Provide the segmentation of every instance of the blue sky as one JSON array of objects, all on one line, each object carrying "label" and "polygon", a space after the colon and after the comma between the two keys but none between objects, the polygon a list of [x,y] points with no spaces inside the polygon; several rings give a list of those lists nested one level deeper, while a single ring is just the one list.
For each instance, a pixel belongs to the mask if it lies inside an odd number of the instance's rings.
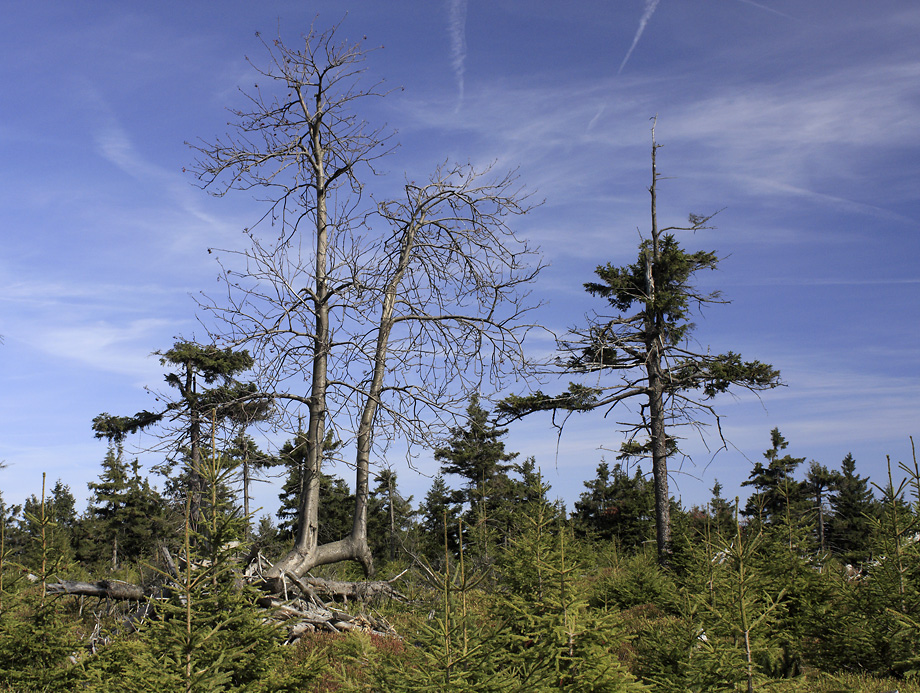
[{"label": "blue sky", "polygon": [[[721,289],[733,304],[713,307],[697,320],[699,344],[769,362],[780,369],[788,386],[757,399],[747,395],[717,401],[730,447],[714,456],[699,439],[685,441],[691,459],[675,472],[673,491],[687,504],[705,501],[716,477],[733,496],[778,427],[790,442],[789,452],[834,467],[852,450],[860,473],[882,481],[886,454],[896,461],[910,458],[909,435],[920,435],[920,270],[920,47],[920,7],[902,1],[660,0],[557,2],[511,1],[365,2],[81,3],[6,3],[6,37],[0,49],[0,230],[0,365],[0,488],[7,503],[40,491],[42,471],[69,484],[82,505],[87,483],[97,477],[106,446],[93,438],[89,423],[99,412],[128,413],[152,406],[143,386],[159,387],[163,374],[152,351],[169,348],[177,336],[206,338],[191,295],[214,287],[218,269],[206,248],[242,244],[241,230],[261,215],[261,205],[244,195],[211,199],[182,171],[194,158],[183,142],[223,134],[230,107],[254,78],[244,56],[258,63],[265,55],[255,31],[293,41],[315,21],[323,29],[343,19],[341,33],[374,48],[367,61],[369,80],[384,79],[395,91],[363,113],[369,120],[395,128],[401,148],[384,164],[391,182],[426,175],[445,158],[514,169],[542,205],[515,223],[520,234],[541,246],[549,265],[532,289],[546,303],[540,322],[561,334],[599,305],[581,289],[599,263],[633,261],[640,230],[648,228],[650,117],[658,115],[661,222],[680,223],[688,213],[720,210],[716,229],[683,239],[686,248],[716,250],[724,259],[719,272],[702,277],[705,288]],[[572,503],[604,454],[622,441],[614,421],[593,414],[572,418],[560,438],[545,417],[512,425],[507,448],[536,457],[555,493]],[[394,460],[405,493],[422,497],[431,480]],[[552,340],[539,336],[528,345],[534,355],[550,352]],[[262,485],[258,500],[272,510],[276,489]],[[423,453],[416,466],[430,476],[436,465]]]}]

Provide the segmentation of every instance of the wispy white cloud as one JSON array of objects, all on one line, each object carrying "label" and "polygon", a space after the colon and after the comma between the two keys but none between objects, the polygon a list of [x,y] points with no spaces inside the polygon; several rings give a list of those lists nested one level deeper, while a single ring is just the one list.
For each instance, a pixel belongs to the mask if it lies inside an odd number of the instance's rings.
[{"label": "wispy white cloud", "polygon": [[604,113],[606,109],[606,104],[601,104],[601,105],[594,117],[590,120],[587,126],[586,131],[590,132],[594,128],[596,124]]},{"label": "wispy white cloud", "polygon": [[163,343],[160,335],[176,328],[176,321],[148,318],[117,324],[102,320],[90,323],[80,323],[47,326],[43,329],[39,326],[23,339],[34,348],[54,357],[82,364],[99,371],[133,376],[147,380],[156,373],[155,359],[150,359],[151,345]]},{"label": "wispy white cloud", "polygon": [[847,363],[827,353],[815,353],[810,355],[788,352],[772,354],[773,360],[781,369],[789,387],[774,391],[767,396],[776,416],[783,416],[782,430],[817,444],[840,444],[841,431],[846,431],[846,444],[855,446],[880,441],[895,441],[912,433],[920,401],[917,378],[902,378],[876,370],[867,373],[857,356]]},{"label": "wispy white cloud", "polygon": [[[689,428],[676,430],[690,459],[683,460],[674,479],[680,486],[676,492],[702,498],[716,477],[735,493],[769,442],[769,430],[777,426],[790,442],[792,454],[813,457],[833,468],[850,449],[855,453],[862,473],[878,480],[884,473],[884,457],[866,457],[861,450],[891,451],[895,459],[911,431],[919,403],[917,381],[863,370],[863,362],[839,363],[826,353],[779,352],[748,351],[742,346],[742,353],[772,362],[780,368],[789,386],[764,393],[761,398],[743,391],[738,398],[724,397],[716,401],[728,447],[712,459],[722,442],[711,427],[703,439]],[[576,498],[583,479],[589,478],[578,470],[594,467],[607,450],[616,450],[624,436],[615,421],[629,419],[629,413],[620,409],[606,418],[597,412],[571,417],[560,440],[548,416],[514,425],[505,444],[525,455],[535,455],[546,471],[560,465],[550,478],[557,491]],[[559,385],[547,385],[544,390],[564,388],[565,380]]]},{"label": "wispy white cloud", "polygon": [[660,0],[645,0],[645,9],[639,23],[639,25],[631,45],[619,67],[617,74],[622,72],[638,43],[648,23],[655,11],[658,5]]},{"label": "wispy white cloud", "polygon": [[63,310],[73,309],[74,305],[103,307],[113,310],[125,310],[140,300],[148,301],[162,299],[162,297],[181,293],[182,289],[164,287],[151,284],[126,284],[74,282],[30,280],[3,276],[4,272],[0,269],[0,302],[19,304],[33,310],[55,308]]},{"label": "wispy white cloud", "polygon": [[4,306],[1,331],[9,336],[9,349],[22,348],[45,369],[61,367],[65,370],[75,363],[103,372],[132,376],[140,382],[158,380],[154,360],[147,358],[152,349],[169,343],[177,332],[194,328],[193,317],[176,319],[175,306],[188,303],[187,292],[180,288],[143,283],[88,282],[82,279],[72,280],[18,277],[0,267],[0,305]]},{"label": "wispy white cloud", "polygon": [[99,127],[96,134],[96,141],[100,155],[132,177],[143,182],[154,184],[176,202],[183,211],[197,220],[211,227],[224,228],[223,222],[202,210],[198,200],[201,196],[200,191],[193,190],[187,180],[151,162],[139,151],[126,131],[113,119]]},{"label": "wispy white cloud", "polygon": [[[920,283],[920,278],[916,277],[893,278],[889,277],[864,279],[808,277],[770,276],[758,276],[740,280],[736,279],[731,282],[731,286],[758,287],[781,286],[788,287],[792,286],[813,287],[831,286],[848,287],[854,286],[877,287],[908,286]],[[726,284],[721,282],[722,287]]]},{"label": "wispy white cloud", "polygon": [[759,146],[764,140],[796,149],[828,144],[862,146],[890,145],[896,143],[917,143],[918,136],[913,115],[915,111],[915,93],[910,88],[920,77],[920,60],[841,69],[785,81],[781,84],[755,83],[728,86],[701,97],[686,101],[680,111],[669,117],[677,131],[700,137],[728,139],[736,147],[748,142],[747,148]]},{"label": "wispy white cloud", "polygon": [[157,204],[157,197],[167,200],[167,205],[161,206],[173,213],[177,212],[193,223],[176,224],[175,220],[161,227],[158,235],[165,235],[168,229],[175,230],[171,238],[181,245],[187,243],[189,235],[200,235],[194,231],[210,230],[217,233],[228,231],[226,223],[204,210],[202,193],[191,185],[189,177],[182,175],[178,169],[169,169],[153,161],[151,154],[138,145],[135,137],[123,126],[121,117],[102,90],[87,80],[79,80],[78,87],[82,106],[90,115],[96,153],[124,173],[149,189],[147,197],[151,206]]},{"label": "wispy white cloud", "polygon": [[466,26],[467,0],[448,0],[448,31],[450,40],[451,62],[457,84],[458,95],[457,110],[463,105],[465,85],[465,64],[467,51],[466,44]]},{"label": "wispy white cloud", "polygon": [[910,199],[911,193],[893,173],[889,186],[878,179],[875,162],[920,145],[920,133],[915,126],[916,101],[912,87],[920,78],[920,62],[909,60],[821,70],[776,84],[772,82],[712,85],[702,94],[665,77],[646,79],[570,80],[564,84],[483,82],[467,93],[468,107],[462,115],[450,113],[446,102],[403,100],[402,119],[438,132],[458,132],[478,138],[472,151],[481,151],[483,160],[495,160],[502,166],[520,166],[526,182],[545,195],[552,191],[553,203],[590,193],[596,202],[600,190],[594,180],[646,180],[649,114],[656,112],[661,92],[667,92],[668,104],[659,125],[660,140],[668,145],[669,174],[691,173],[678,167],[692,163],[693,179],[729,199],[732,194],[763,199],[795,198],[830,209],[905,223],[917,223],[885,202]]}]

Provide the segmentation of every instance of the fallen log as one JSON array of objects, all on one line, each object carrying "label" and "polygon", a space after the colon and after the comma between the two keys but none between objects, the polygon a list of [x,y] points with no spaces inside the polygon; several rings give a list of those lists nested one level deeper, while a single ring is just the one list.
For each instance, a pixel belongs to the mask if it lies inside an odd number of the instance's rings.
[{"label": "fallen log", "polygon": [[56,583],[47,584],[46,589],[48,594],[61,594],[87,596],[116,600],[130,600],[139,601],[155,594],[154,588],[147,588],[117,580],[102,580],[94,582],[87,582],[60,580]]},{"label": "fallen log", "polygon": [[[367,601],[379,598],[388,598],[405,601],[405,597],[392,586],[392,582],[399,578],[401,574],[389,580],[349,582],[310,577],[295,578],[291,576],[285,576],[301,593],[315,603],[319,603],[318,595],[323,595],[338,601]],[[93,597],[116,600],[130,600],[139,601],[158,594],[158,588],[141,586],[117,580],[101,580],[94,582],[61,580],[47,585],[48,594],[61,594]]]}]

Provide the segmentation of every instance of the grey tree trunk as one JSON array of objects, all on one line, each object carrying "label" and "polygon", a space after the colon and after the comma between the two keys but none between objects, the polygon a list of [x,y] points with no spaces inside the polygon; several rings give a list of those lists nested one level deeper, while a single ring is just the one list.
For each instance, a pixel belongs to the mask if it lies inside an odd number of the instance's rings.
[{"label": "grey tree trunk", "polygon": [[645,320],[648,386],[649,431],[651,447],[655,498],[656,540],[658,561],[664,568],[670,563],[671,547],[670,499],[667,460],[668,450],[665,422],[666,413],[664,399],[665,386],[662,371],[663,327],[656,305],[657,301],[655,273],[659,258],[659,229],[657,219],[657,179],[656,154],[658,146],[655,142],[653,129],[652,166],[652,182],[649,189],[651,200],[651,233],[652,247],[651,256],[646,256],[645,270],[647,307]]}]

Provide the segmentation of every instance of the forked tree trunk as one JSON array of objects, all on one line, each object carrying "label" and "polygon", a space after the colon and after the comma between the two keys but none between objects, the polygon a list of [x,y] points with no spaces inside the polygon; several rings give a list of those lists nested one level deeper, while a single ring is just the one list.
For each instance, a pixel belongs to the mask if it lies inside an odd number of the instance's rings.
[{"label": "forked tree trunk", "polygon": [[[258,71],[277,85],[280,98],[254,88],[251,112],[238,111],[237,135],[195,148],[204,156],[195,166],[200,180],[221,195],[230,190],[268,190],[271,209],[262,219],[283,230],[280,239],[265,247],[254,238],[253,253],[230,251],[255,269],[255,288],[240,285],[235,271],[223,270],[230,292],[230,308],[207,305],[227,319],[233,343],[255,342],[271,366],[266,377],[283,381],[302,371],[310,383],[308,396],[275,393],[308,408],[304,483],[293,550],[274,566],[267,578],[279,585],[286,574],[300,576],[317,565],[357,559],[369,574],[373,566],[367,540],[368,474],[375,422],[385,414],[411,435],[425,436],[419,412],[443,413],[456,395],[446,384],[457,380],[465,388],[476,377],[499,378],[522,363],[521,338],[529,328],[519,321],[530,307],[518,287],[532,280],[541,267],[529,268],[523,260],[533,253],[506,225],[505,216],[526,211],[512,175],[485,184],[471,167],[440,168],[427,186],[405,185],[408,200],[379,203],[375,212],[364,207],[356,168],[366,165],[375,174],[373,163],[390,150],[385,134],[360,120],[353,109],[356,99],[383,95],[375,86],[365,90],[359,84],[363,54],[359,46],[336,42],[334,29],[322,34],[309,33],[302,51],[287,49],[280,40],[266,45],[272,58],[268,69]],[[351,533],[341,540],[319,545],[318,518],[321,467],[327,428],[334,427],[326,397],[338,416],[349,416],[355,439],[355,506]],[[419,384],[420,394],[412,388],[400,388],[395,409],[383,412],[381,403],[387,366],[399,357],[411,370],[427,359],[442,382]],[[391,330],[403,320],[418,320],[418,331],[408,330],[407,342],[390,341]],[[362,237],[374,217],[390,227],[393,235]],[[418,274],[406,274],[410,259],[419,261]],[[315,226],[315,247],[302,231]],[[367,367],[354,382],[358,362]],[[376,341],[374,353],[367,353],[368,339]],[[261,279],[268,283],[267,294],[258,288]],[[367,310],[370,295],[380,303]],[[383,248],[388,257],[376,257],[376,248]],[[343,311],[355,311],[355,325]],[[379,320],[375,326],[363,323],[366,318]],[[416,232],[426,234],[416,247]]]},{"label": "forked tree trunk", "polygon": [[[352,532],[349,537],[321,546],[318,541],[321,466],[325,439],[326,409],[328,381],[328,359],[330,347],[329,287],[328,282],[329,231],[327,205],[327,187],[329,183],[324,166],[327,153],[322,137],[322,124],[325,94],[320,81],[314,92],[315,108],[310,124],[310,145],[313,174],[312,187],[316,194],[316,273],[313,309],[315,320],[311,397],[309,407],[306,476],[299,512],[299,521],[293,549],[269,573],[269,580],[275,584],[287,573],[300,577],[315,566],[352,559],[360,561],[367,575],[373,574],[373,565],[366,535],[367,476],[367,459],[362,464],[360,435],[356,477],[356,504]],[[306,113],[306,103],[300,99]]]},{"label": "forked tree trunk", "polygon": [[[372,576],[374,571],[373,560],[367,537],[367,516],[369,489],[369,467],[374,423],[384,383],[390,337],[394,326],[400,319],[394,316],[398,289],[412,258],[418,227],[425,222],[423,214],[403,227],[400,239],[399,257],[393,272],[386,283],[378,326],[373,370],[367,390],[357,432],[355,464],[356,469],[355,500],[352,529],[349,536],[330,544],[318,545],[316,514],[319,498],[319,462],[322,456],[322,450],[310,451],[311,470],[314,459],[316,474],[310,474],[306,501],[307,521],[302,523],[294,549],[269,572],[270,579],[279,584],[283,574],[288,573],[299,577],[315,566],[347,560],[356,560],[361,564],[367,576]],[[318,431],[309,436],[310,446],[320,439]],[[310,487],[314,487],[311,503]],[[311,422],[314,415],[311,406]]]}]

